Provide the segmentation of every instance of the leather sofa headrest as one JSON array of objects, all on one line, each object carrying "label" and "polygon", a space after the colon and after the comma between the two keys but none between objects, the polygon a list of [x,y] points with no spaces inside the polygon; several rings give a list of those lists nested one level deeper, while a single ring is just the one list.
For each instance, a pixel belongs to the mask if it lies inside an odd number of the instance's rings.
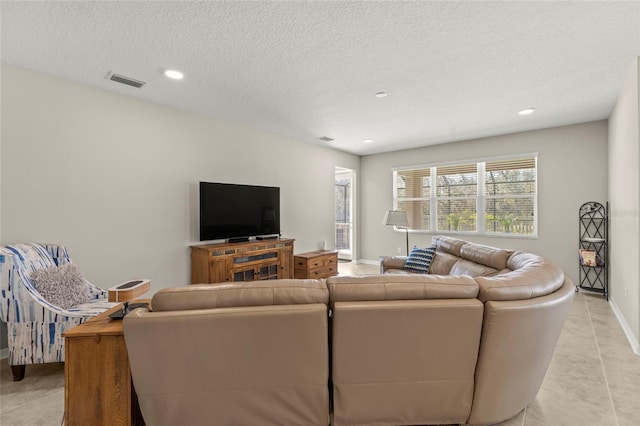
[{"label": "leather sofa headrest", "polygon": [[514,252],[513,250],[508,250],[482,245],[477,244],[454,238],[445,236],[436,235],[432,237],[432,244],[436,245],[438,251],[451,254],[464,259],[483,265],[490,267],[499,271],[507,268],[507,261]]},{"label": "leather sofa headrest", "polygon": [[329,293],[324,280],[283,279],[261,281],[190,285],[185,287],[164,288],[160,290],[153,296],[151,304],[153,311],[169,311],[237,307],[253,306],[328,303],[329,299]]},{"label": "leather sofa headrest", "polygon": [[466,241],[454,238],[443,236],[432,236],[432,244],[437,246],[437,251],[448,253],[460,257],[460,251],[462,246],[467,243]]},{"label": "leather sofa headrest", "polygon": [[402,275],[398,274],[386,274],[377,276],[339,277],[331,277],[327,279],[327,284],[330,294],[330,302],[355,301],[409,300],[436,299],[464,299],[477,297],[478,291],[478,285],[472,277],[463,276],[434,275],[422,274]]},{"label": "leather sofa headrest", "polygon": [[513,250],[507,250],[471,243],[468,242],[461,247],[460,252],[460,257],[476,263],[491,267],[499,271],[505,269],[507,266],[507,262],[514,252]]}]

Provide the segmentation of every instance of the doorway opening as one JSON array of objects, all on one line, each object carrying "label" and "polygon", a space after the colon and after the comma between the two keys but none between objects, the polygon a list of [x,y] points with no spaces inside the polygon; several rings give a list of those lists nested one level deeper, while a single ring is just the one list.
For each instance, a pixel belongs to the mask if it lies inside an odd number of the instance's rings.
[{"label": "doorway opening", "polygon": [[338,257],[342,260],[353,260],[353,197],[354,171],[346,168],[336,167],[335,172],[335,232],[336,250],[338,250]]}]

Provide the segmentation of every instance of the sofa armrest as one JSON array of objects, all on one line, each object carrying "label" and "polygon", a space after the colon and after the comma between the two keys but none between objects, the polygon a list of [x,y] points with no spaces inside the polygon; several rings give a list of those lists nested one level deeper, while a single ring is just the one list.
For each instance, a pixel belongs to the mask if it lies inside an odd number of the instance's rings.
[{"label": "sofa armrest", "polygon": [[405,256],[380,256],[380,273],[383,274],[390,269],[398,269],[403,270],[407,257]]}]

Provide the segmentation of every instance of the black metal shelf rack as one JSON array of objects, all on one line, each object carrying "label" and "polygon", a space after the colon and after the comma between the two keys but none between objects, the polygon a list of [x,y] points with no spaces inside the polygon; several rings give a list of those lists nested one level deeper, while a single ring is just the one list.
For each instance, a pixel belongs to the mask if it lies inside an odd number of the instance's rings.
[{"label": "black metal shelf rack", "polygon": [[580,262],[579,282],[576,286],[576,292],[581,289],[593,292],[602,293],[607,300],[609,296],[608,289],[608,202],[604,205],[597,202],[587,202],[580,207],[579,214],[579,250],[586,250],[595,254],[595,264],[584,260],[581,251]]}]

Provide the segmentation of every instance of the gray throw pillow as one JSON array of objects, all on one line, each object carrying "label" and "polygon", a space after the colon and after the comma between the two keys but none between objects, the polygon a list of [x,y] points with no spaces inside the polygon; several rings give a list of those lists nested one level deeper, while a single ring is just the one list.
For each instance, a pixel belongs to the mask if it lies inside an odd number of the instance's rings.
[{"label": "gray throw pillow", "polygon": [[61,308],[67,309],[79,304],[86,303],[91,301],[91,295],[90,288],[81,271],[75,264],[67,264],[62,266],[45,268],[37,270],[31,273],[29,277],[35,288],[48,302]]}]

